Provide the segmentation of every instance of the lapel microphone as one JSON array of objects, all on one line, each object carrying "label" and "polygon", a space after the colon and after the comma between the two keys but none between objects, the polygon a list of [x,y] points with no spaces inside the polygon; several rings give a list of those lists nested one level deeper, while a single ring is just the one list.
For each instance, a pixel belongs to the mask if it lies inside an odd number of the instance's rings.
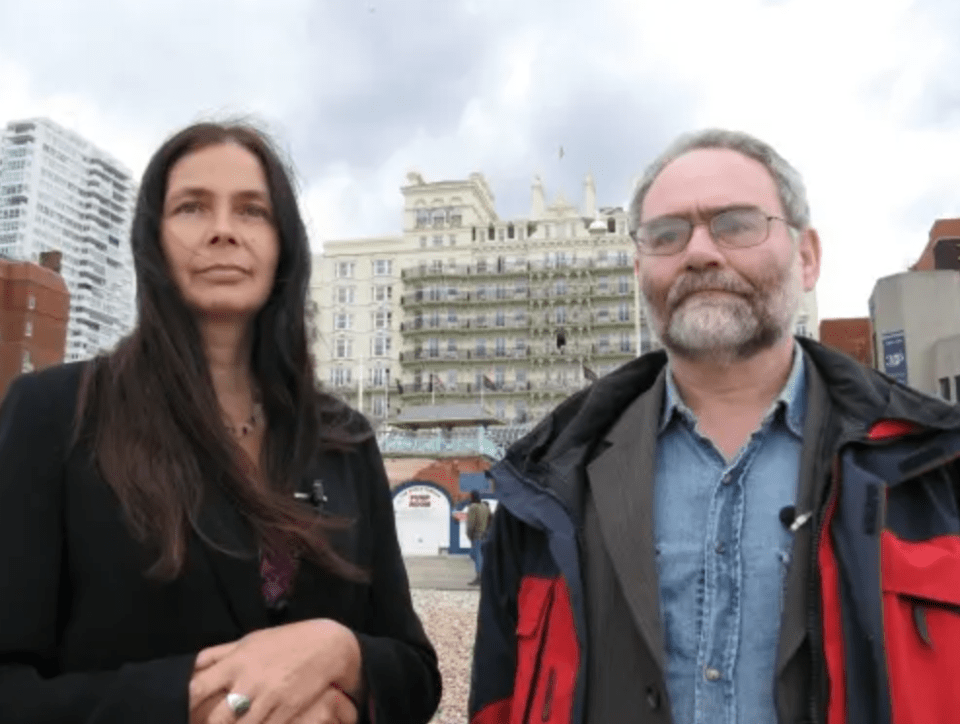
[{"label": "lapel microphone", "polygon": [[779,511],[779,519],[783,526],[791,533],[795,533],[804,525],[809,521],[812,516],[812,511],[797,515],[795,506],[786,506]]},{"label": "lapel microphone", "polygon": [[313,480],[311,493],[303,492],[298,491],[294,492],[294,497],[298,500],[309,501],[315,507],[319,509],[328,501],[321,479]]}]

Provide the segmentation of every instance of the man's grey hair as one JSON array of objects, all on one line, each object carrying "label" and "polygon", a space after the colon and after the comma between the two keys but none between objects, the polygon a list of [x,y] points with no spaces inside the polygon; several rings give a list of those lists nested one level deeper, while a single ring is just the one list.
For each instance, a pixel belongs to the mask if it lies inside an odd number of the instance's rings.
[{"label": "man's grey hair", "polygon": [[799,230],[806,230],[810,224],[810,213],[804,183],[798,171],[792,166],[768,144],[743,132],[718,129],[708,129],[680,136],[648,166],[635,188],[628,209],[628,229],[632,235],[640,226],[643,201],[654,181],[668,164],[690,151],[703,149],[726,149],[735,151],[762,164],[768,171],[774,180],[787,223]]}]

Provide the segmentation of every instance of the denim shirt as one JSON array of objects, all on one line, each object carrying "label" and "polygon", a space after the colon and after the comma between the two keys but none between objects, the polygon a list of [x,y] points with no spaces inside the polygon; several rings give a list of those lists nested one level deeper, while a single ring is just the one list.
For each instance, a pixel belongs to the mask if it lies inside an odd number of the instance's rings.
[{"label": "denim shirt", "polygon": [[802,349],[795,343],[793,365],[786,384],[758,428],[730,462],[698,429],[696,418],[680,398],[669,368],[658,441],[654,499],[654,518],[660,600],[665,639],[666,682],[675,724],[776,724],[774,677],[783,598],[792,538],[779,518],[780,509],[795,504],[806,402],[806,379]]}]

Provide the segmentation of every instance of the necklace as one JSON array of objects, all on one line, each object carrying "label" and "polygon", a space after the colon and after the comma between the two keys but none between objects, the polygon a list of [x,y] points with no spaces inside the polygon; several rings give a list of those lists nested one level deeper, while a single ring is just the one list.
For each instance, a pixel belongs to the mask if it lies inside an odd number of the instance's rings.
[{"label": "necklace", "polygon": [[263,418],[263,409],[262,404],[258,401],[254,401],[252,405],[251,414],[249,418],[237,427],[225,420],[226,428],[230,434],[238,439],[241,439],[248,435],[258,428],[262,422]]}]

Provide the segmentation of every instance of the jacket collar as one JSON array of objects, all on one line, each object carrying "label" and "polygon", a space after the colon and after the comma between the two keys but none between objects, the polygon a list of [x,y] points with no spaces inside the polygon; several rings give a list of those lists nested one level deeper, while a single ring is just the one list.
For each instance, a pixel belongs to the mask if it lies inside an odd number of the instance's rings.
[{"label": "jacket collar", "polygon": [[[506,458],[524,476],[552,489],[573,510],[579,510],[576,501],[580,494],[577,485],[585,481],[569,472],[569,465],[586,465],[592,458],[598,442],[603,439],[626,409],[637,397],[650,389],[667,363],[667,355],[662,349],[642,356],[622,366],[589,387],[571,396],[508,450]],[[865,437],[874,423],[880,420],[903,420],[924,428],[943,429],[960,427],[960,408],[900,384],[880,372],[863,366],[841,353],[830,349],[811,339],[798,337],[797,341],[823,382],[832,412],[837,416],[843,437],[854,439]],[[558,469],[566,472],[556,476]]]}]

